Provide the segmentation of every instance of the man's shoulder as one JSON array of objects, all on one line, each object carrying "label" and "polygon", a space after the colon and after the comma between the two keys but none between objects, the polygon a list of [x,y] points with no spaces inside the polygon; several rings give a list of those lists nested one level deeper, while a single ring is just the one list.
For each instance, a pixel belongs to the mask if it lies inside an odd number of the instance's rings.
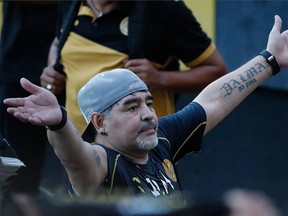
[{"label": "man's shoulder", "polygon": [[189,9],[190,10],[183,1],[179,0],[180,1],[171,0],[163,1],[148,1],[148,7],[153,9],[157,9],[161,10],[161,13],[158,14],[163,14],[162,11],[165,12],[171,12],[180,11]]},{"label": "man's shoulder", "polygon": [[186,14],[187,10],[189,10],[188,8],[183,1],[167,0],[163,1],[140,1],[135,4],[134,9],[138,9],[142,10],[144,7],[147,15],[148,13],[148,16],[144,18],[148,19],[147,18],[151,20],[160,20],[164,19],[166,20],[170,18],[171,20],[175,16],[182,16],[182,14]]}]

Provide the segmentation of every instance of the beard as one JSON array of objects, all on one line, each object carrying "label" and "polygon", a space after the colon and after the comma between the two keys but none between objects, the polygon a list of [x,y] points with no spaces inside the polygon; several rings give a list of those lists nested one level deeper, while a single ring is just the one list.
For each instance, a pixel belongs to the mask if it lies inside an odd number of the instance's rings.
[{"label": "beard", "polygon": [[142,137],[142,140],[139,136],[143,130],[144,130],[149,127],[156,128],[157,128],[157,125],[155,121],[153,120],[151,120],[144,123],[139,127],[138,132],[138,136],[136,142],[137,140],[138,148],[141,150],[149,151],[156,147],[158,144],[158,139],[156,134],[156,132],[154,137],[149,139],[150,138],[143,139]]},{"label": "beard", "polygon": [[146,138],[146,140],[140,139],[142,140],[137,140],[138,148],[142,150],[149,151],[155,148],[158,144],[158,139],[155,135],[155,138],[147,140]]}]

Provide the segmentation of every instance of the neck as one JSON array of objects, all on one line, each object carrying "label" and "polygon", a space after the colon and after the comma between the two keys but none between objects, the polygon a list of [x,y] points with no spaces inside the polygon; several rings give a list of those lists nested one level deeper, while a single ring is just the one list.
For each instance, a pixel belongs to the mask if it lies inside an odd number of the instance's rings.
[{"label": "neck", "polygon": [[149,156],[149,152],[141,150],[131,152],[125,151],[122,150],[124,149],[118,148],[105,139],[101,139],[101,138],[97,136],[96,139],[96,143],[100,143],[111,149],[112,149],[120,153],[126,157],[127,158],[134,163],[139,164],[146,164],[148,160]]},{"label": "neck", "polygon": [[139,164],[144,164],[142,165],[146,164],[149,158],[149,156],[147,152],[146,153],[142,153],[137,155],[128,154],[121,152],[121,154],[122,154],[134,163]]}]

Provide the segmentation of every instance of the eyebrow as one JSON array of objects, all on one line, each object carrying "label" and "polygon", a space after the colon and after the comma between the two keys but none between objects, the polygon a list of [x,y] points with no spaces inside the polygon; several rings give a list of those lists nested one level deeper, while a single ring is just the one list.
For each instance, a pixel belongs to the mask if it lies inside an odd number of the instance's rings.
[{"label": "eyebrow", "polygon": [[[140,97],[135,97],[137,98],[132,98],[128,99],[123,102],[123,106],[126,106],[132,103],[138,103],[142,100],[141,99]],[[145,99],[146,101],[149,100],[153,100],[153,96],[150,94],[148,95],[147,95]]]}]

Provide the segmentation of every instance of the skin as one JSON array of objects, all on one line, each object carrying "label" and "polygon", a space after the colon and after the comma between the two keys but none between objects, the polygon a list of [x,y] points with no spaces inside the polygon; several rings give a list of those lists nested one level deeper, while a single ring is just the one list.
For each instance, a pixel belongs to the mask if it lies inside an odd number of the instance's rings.
[{"label": "skin", "polygon": [[231,210],[231,216],[280,216],[282,215],[278,207],[266,194],[256,191],[252,191],[241,189],[231,189],[224,194],[224,201]]},{"label": "skin", "polygon": [[[146,164],[149,151],[138,148],[139,140],[152,140],[156,137],[157,123],[157,118],[153,109],[153,102],[149,92],[137,92],[122,98],[112,109],[111,114],[106,119],[98,113],[93,113],[92,118],[92,122],[95,128],[99,133],[105,130],[109,134],[106,136],[97,135],[97,141],[106,145],[122,153],[135,163],[139,163]],[[69,176],[71,183],[78,193],[88,195],[96,191],[104,180],[107,173],[107,156],[103,148],[99,146],[95,146],[83,141],[80,135],[68,118],[66,125],[62,129],[55,131],[47,130],[49,141],[53,147],[55,152],[65,167]],[[224,118],[260,84],[271,76],[272,68],[262,56],[257,56],[239,68],[215,81],[206,87],[194,100],[202,106],[206,113],[207,121],[204,134],[208,133],[212,129]],[[6,110],[21,121],[41,126],[59,124],[62,118],[62,114],[55,96],[49,91],[33,84],[23,77],[20,81],[23,88],[32,94],[24,98],[9,98],[4,100],[4,103],[10,107]],[[281,33],[282,21],[280,17],[276,15],[274,25],[269,35],[268,41],[266,49],[275,56],[280,67],[284,68],[288,67],[288,29]],[[138,133],[137,131],[150,120],[156,123]],[[131,103],[127,103],[127,101],[135,101]]]},{"label": "skin", "polygon": [[[104,118],[100,113],[92,113],[92,122],[99,135],[95,138],[97,143],[102,143],[111,148],[123,154],[135,163],[144,164],[147,162],[147,152],[150,150],[144,150],[138,147],[140,141],[148,142],[152,140],[157,140],[157,117],[153,108],[153,100],[152,95],[148,92],[137,92],[128,96],[127,96],[119,101],[117,103],[113,108],[108,118]],[[109,134],[106,136],[101,136],[101,131],[105,131]]]}]

